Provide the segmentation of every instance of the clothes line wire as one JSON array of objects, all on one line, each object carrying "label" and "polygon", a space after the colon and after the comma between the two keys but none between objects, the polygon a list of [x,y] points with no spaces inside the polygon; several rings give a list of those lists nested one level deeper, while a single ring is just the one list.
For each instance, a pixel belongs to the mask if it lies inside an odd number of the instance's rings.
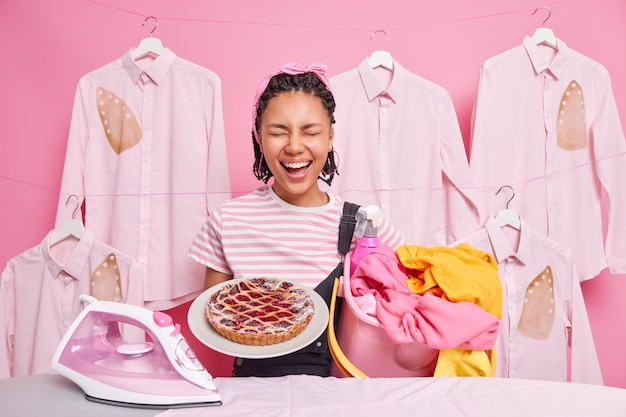
[{"label": "clothes line wire", "polygon": [[[363,29],[351,27],[346,27],[315,25],[252,21],[242,21],[222,19],[215,19],[176,17],[171,17],[155,16],[160,20],[183,21],[210,23],[219,23],[245,25],[273,26],[284,27],[309,28],[319,30],[328,30],[351,31],[372,33],[372,28]],[[537,7],[535,6],[529,9],[522,9],[500,12],[455,18],[441,21],[401,27],[389,28],[385,29],[386,33],[416,29],[438,25],[449,24],[516,14],[527,13],[530,15]],[[149,14],[140,13],[133,10],[107,4],[101,1],[91,0],[83,0],[89,3],[134,15],[143,17],[155,15]],[[554,0],[541,6],[550,7],[564,0]]]},{"label": "clothes line wire", "polygon": [[[566,174],[571,171],[597,164],[597,163],[626,155],[626,152],[617,154],[598,159],[571,167],[549,173],[548,174],[525,179],[514,183],[507,183],[507,185],[514,187],[555,176]],[[135,197],[189,195],[217,195],[226,193],[228,191],[203,192],[182,192],[144,193],[86,194],[84,198],[113,197]],[[428,191],[439,191],[452,188],[463,190],[487,190],[495,188],[491,186],[471,186],[467,187],[421,187],[391,188],[377,189],[372,191],[409,191],[413,190]],[[0,175],[0,179],[14,182],[57,194],[58,190],[21,180],[16,178]],[[246,190],[232,190],[227,193],[237,195],[253,191],[248,189]],[[355,191],[350,188],[345,191]],[[339,167],[339,176],[341,171],[341,167]]]}]

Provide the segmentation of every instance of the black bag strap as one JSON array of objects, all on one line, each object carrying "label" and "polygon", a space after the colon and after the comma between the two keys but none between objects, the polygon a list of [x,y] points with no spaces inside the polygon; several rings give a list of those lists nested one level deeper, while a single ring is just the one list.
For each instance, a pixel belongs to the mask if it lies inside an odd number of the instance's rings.
[{"label": "black bag strap", "polygon": [[349,250],[353,234],[357,224],[356,215],[360,207],[359,205],[348,202],[344,202],[343,210],[343,214],[341,218],[339,229],[338,250],[342,257],[346,255]]},{"label": "black bag strap", "polygon": [[[356,214],[361,206],[348,202],[344,202],[343,213],[340,220],[338,240],[338,251],[341,256],[341,260],[331,274],[332,279],[342,276],[344,267],[344,258],[350,248],[354,231],[357,223],[356,218]],[[332,287],[332,280],[330,286]]]},{"label": "black bag strap", "polygon": [[[338,243],[338,251],[341,255],[341,260],[331,275],[325,281],[326,285],[330,284],[329,321],[329,325],[327,329],[327,342],[329,346],[329,353],[337,365],[341,369],[350,360],[340,360],[336,355],[343,356],[337,340],[335,329],[338,328],[343,304],[342,299],[337,297],[338,279],[343,275],[344,269],[344,259],[350,248],[354,231],[357,225],[356,214],[361,206],[344,201],[343,214],[340,221]],[[356,371],[350,374],[357,375]],[[353,368],[357,368],[349,363]],[[347,371],[343,371],[347,376]],[[329,278],[333,279],[330,282]]]},{"label": "black bag strap", "polygon": [[344,271],[344,258],[350,248],[354,231],[356,227],[356,214],[360,206],[349,202],[344,202],[343,213],[340,222],[338,235],[338,252],[340,253],[341,257],[340,261],[333,271],[328,275],[326,279],[319,284],[315,289],[324,299],[329,306],[334,279],[342,276]]}]

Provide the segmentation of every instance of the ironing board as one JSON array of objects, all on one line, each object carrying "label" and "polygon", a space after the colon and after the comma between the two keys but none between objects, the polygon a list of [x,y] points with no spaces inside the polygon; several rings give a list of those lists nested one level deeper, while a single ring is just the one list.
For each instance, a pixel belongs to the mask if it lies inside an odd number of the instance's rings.
[{"label": "ironing board", "polygon": [[2,407],[2,416],[52,416],[75,417],[83,416],[96,417],[151,417],[161,412],[161,410],[126,408],[92,402],[85,399],[83,391],[71,381],[62,376],[54,374],[42,374],[31,376],[26,376],[0,379],[0,403]]},{"label": "ironing board", "polygon": [[549,417],[555,416],[624,417],[626,409],[626,389],[570,383],[493,378],[344,378],[305,376],[291,376],[275,378],[216,378],[215,382],[223,399],[223,405],[215,407],[165,410],[134,409],[95,403],[85,400],[81,390],[70,381],[59,375],[37,375],[33,376],[0,379],[0,400],[2,415],[15,416],[61,415],[65,417],[84,416],[94,417],[143,416],[172,417],[231,417],[235,416],[316,417],[330,415],[338,417],[399,415],[448,417],[453,416],[492,417]]},{"label": "ironing board", "polygon": [[167,410],[157,417],[224,417],[247,416],[298,417],[318,417],[322,416],[351,417],[411,416],[416,417],[458,417],[462,416],[481,417],[552,417],[556,416],[621,417],[626,416],[626,390],[593,385],[515,379],[446,377],[436,378],[327,378],[299,375],[271,379],[255,378],[217,378],[216,383],[223,401],[223,406],[201,409]]}]

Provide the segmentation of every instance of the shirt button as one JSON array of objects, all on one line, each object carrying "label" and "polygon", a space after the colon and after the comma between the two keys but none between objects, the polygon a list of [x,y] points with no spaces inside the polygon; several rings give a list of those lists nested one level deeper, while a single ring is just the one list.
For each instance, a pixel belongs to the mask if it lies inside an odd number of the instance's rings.
[{"label": "shirt button", "polygon": [[243,360],[240,358],[236,358],[236,361],[235,362],[237,366],[241,366],[243,364]]},{"label": "shirt button", "polygon": [[145,264],[146,263],[145,259],[141,259],[140,262],[141,264]]}]

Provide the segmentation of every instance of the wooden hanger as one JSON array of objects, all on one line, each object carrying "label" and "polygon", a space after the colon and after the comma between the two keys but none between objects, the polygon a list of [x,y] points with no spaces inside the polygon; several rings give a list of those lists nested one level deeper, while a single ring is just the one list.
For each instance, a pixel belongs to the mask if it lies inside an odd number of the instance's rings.
[{"label": "wooden hanger", "polygon": [[66,206],[72,197],[76,198],[77,204],[72,214],[72,218],[65,221],[62,225],[61,229],[57,231],[51,239],[50,244],[51,246],[71,236],[73,236],[79,239],[83,237],[85,230],[83,223],[79,220],[73,218],[80,207],[78,201],[78,197],[75,195],[70,195],[66,201]]},{"label": "wooden hanger", "polygon": [[497,196],[504,187],[511,189],[512,193],[511,198],[507,201],[506,205],[506,209],[501,210],[496,214],[495,219],[499,227],[510,226],[517,230],[520,230],[521,224],[521,220],[517,212],[513,210],[509,209],[509,204],[516,194],[511,186],[506,185],[501,187],[496,193]]},{"label": "wooden hanger", "polygon": [[150,36],[141,40],[140,44],[133,50],[132,55],[133,59],[136,60],[140,59],[148,55],[155,55],[157,56],[163,53],[164,48],[162,42],[157,38],[152,36],[154,32],[158,26],[158,21],[156,17],[152,16],[148,16],[143,20],[142,26],[144,26],[148,19],[154,19],[155,23],[154,27],[150,32]]},{"label": "wooden hanger", "polygon": [[555,35],[553,31],[545,26],[545,24],[549,19],[551,15],[551,11],[548,7],[544,6],[537,7],[532,14],[533,15],[540,9],[545,9],[548,11],[548,15],[543,22],[541,27],[537,28],[534,33],[532,37],[533,40],[537,45],[542,44],[546,44],[554,48],[557,48],[557,40]]},{"label": "wooden hanger", "polygon": [[383,50],[383,45],[387,42],[388,38],[387,32],[383,30],[375,30],[369,39],[372,40],[376,34],[376,33],[381,32],[385,34],[385,38],[384,42],[380,45],[380,49],[372,53],[369,58],[369,62],[372,69],[379,67],[382,67],[391,71],[393,71],[394,67],[394,60],[391,54],[387,51]]}]

